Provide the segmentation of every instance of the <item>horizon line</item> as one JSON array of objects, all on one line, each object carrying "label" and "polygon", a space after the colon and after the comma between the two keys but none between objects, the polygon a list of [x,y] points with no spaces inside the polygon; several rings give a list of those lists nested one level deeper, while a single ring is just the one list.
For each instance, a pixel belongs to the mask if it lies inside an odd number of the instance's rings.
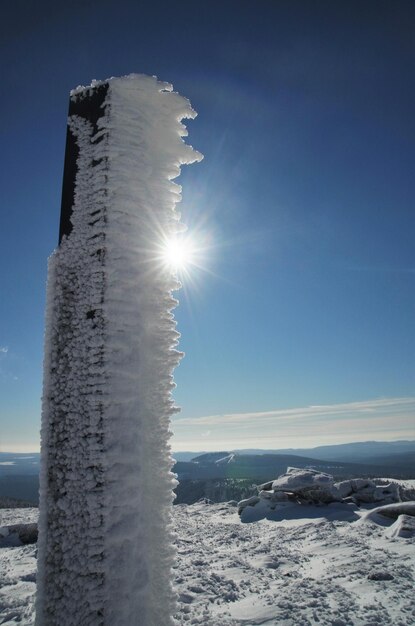
[{"label": "horizon line", "polygon": [[[383,439],[367,439],[360,441],[354,441],[329,444],[320,444],[315,446],[303,447],[305,446],[293,447],[282,447],[278,448],[268,447],[264,448],[252,446],[253,447],[237,447],[219,448],[216,450],[210,450],[202,449],[198,450],[184,449],[180,450],[172,449],[170,453],[200,453],[231,452],[249,450],[256,450],[260,451],[265,450],[312,450],[323,447],[332,447],[350,445],[355,445],[367,443],[384,443],[415,442],[415,437],[411,439],[404,439],[400,438],[387,440]],[[19,449],[14,449],[0,450],[0,454],[19,454],[23,455],[40,454],[42,450],[38,449],[28,449],[23,451],[20,447]]]}]

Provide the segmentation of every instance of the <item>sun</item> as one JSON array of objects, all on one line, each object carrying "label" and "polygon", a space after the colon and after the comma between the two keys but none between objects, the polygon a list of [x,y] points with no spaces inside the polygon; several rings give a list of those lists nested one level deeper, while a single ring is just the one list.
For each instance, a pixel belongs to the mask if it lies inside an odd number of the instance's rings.
[{"label": "sun", "polygon": [[185,237],[181,236],[181,237],[176,236],[176,237],[170,239],[165,242],[162,254],[165,264],[171,269],[176,272],[189,270],[190,266],[194,264],[196,248],[193,241],[189,236]]},{"label": "sun", "polygon": [[174,239],[167,242],[164,253],[164,257],[167,264],[174,269],[185,269],[191,262],[192,256],[192,252],[190,246],[185,241],[181,240]]},{"label": "sun", "polygon": [[205,230],[200,229],[184,230],[174,234],[161,240],[157,253],[157,261],[164,271],[175,277],[180,288],[185,290],[198,291],[201,285],[201,274],[206,273],[212,274],[210,267],[211,260],[212,240],[211,233]]}]

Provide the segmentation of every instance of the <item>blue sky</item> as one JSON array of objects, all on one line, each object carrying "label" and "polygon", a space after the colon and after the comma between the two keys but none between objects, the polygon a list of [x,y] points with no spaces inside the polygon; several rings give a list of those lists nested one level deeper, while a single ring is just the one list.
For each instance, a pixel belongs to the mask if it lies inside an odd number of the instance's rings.
[{"label": "blue sky", "polygon": [[0,450],[38,448],[39,436],[46,262],[57,241],[69,89],[96,79],[136,72],[154,74],[188,97],[200,116],[188,123],[190,143],[205,155],[204,162],[184,169],[178,182],[183,185],[183,220],[210,243],[205,270],[196,272],[178,295],[181,303],[176,315],[186,357],[176,372],[176,399],[183,411],[175,420],[175,449],[216,449],[226,447],[287,447],[370,439],[414,438],[415,306],[414,116],[415,10],[414,2],[353,1],[243,0],[160,2],[74,0],[68,4],[45,1],[16,0],[3,8],[1,25],[2,95],[0,102],[1,137],[0,322]]}]

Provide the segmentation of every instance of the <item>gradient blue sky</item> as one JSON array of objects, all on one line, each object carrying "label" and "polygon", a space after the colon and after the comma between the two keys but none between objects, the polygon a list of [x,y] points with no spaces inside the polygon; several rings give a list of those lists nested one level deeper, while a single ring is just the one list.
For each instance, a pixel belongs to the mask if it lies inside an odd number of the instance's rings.
[{"label": "gradient blue sky", "polygon": [[415,438],[415,289],[414,133],[415,5],[412,1],[225,0],[164,2],[74,0],[70,2],[15,0],[2,5],[1,35],[2,95],[0,102],[1,147],[0,310],[0,450],[37,449],[39,437],[46,262],[57,240],[69,89],[92,80],[135,72],[155,74],[191,100],[200,117],[188,124],[191,143],[206,156],[204,161],[182,172],[184,220],[210,242],[206,271],[193,272],[192,283],[178,294],[182,304],[176,314],[186,357],[176,372],[177,401],[183,411],[175,420],[175,449],[215,449],[227,447],[290,447],[368,439]]}]

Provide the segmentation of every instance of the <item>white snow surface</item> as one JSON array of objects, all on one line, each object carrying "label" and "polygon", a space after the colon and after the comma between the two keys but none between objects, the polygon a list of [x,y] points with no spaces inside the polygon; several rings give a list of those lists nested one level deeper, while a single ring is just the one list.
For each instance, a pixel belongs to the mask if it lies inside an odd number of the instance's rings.
[{"label": "white snow surface", "polygon": [[[242,523],[235,507],[228,504],[209,504],[201,502],[193,505],[176,505],[173,510],[177,553],[174,571],[174,584],[179,595],[179,602],[174,621],[175,625],[232,626],[252,626],[261,624],[271,626],[412,626],[415,622],[415,597],[413,593],[415,572],[415,530],[399,535],[394,528],[397,522],[393,517],[385,517],[378,524],[369,510],[339,503],[326,506],[293,505],[280,511],[280,521],[262,519],[254,523]],[[34,601],[36,573],[35,545],[0,548],[0,625],[32,626],[34,621]],[[37,510],[16,509],[0,511],[0,525],[35,521]],[[415,504],[399,503],[407,511]]]},{"label": "white snow surface", "polygon": [[[196,116],[189,103],[168,85],[148,76],[134,75],[109,80],[103,115],[98,121],[98,128],[79,116],[72,116],[68,123],[77,140],[79,154],[71,232],[52,255],[49,264],[45,345],[40,496],[38,590],[36,623],[40,626],[104,626],[169,626],[177,600],[171,586],[171,573],[174,557],[170,517],[175,479],[171,470],[169,419],[175,410],[171,394],[174,385],[172,373],[182,354],[176,350],[178,338],[172,311],[176,304],[171,292],[179,286],[171,271],[160,259],[164,241],[183,228],[175,207],[180,198],[180,187],[171,181],[180,174],[180,166],[203,158],[181,139],[188,133],[180,120]],[[91,88],[77,88],[70,97],[84,98]],[[25,546],[20,552],[26,556],[32,548]]]}]

